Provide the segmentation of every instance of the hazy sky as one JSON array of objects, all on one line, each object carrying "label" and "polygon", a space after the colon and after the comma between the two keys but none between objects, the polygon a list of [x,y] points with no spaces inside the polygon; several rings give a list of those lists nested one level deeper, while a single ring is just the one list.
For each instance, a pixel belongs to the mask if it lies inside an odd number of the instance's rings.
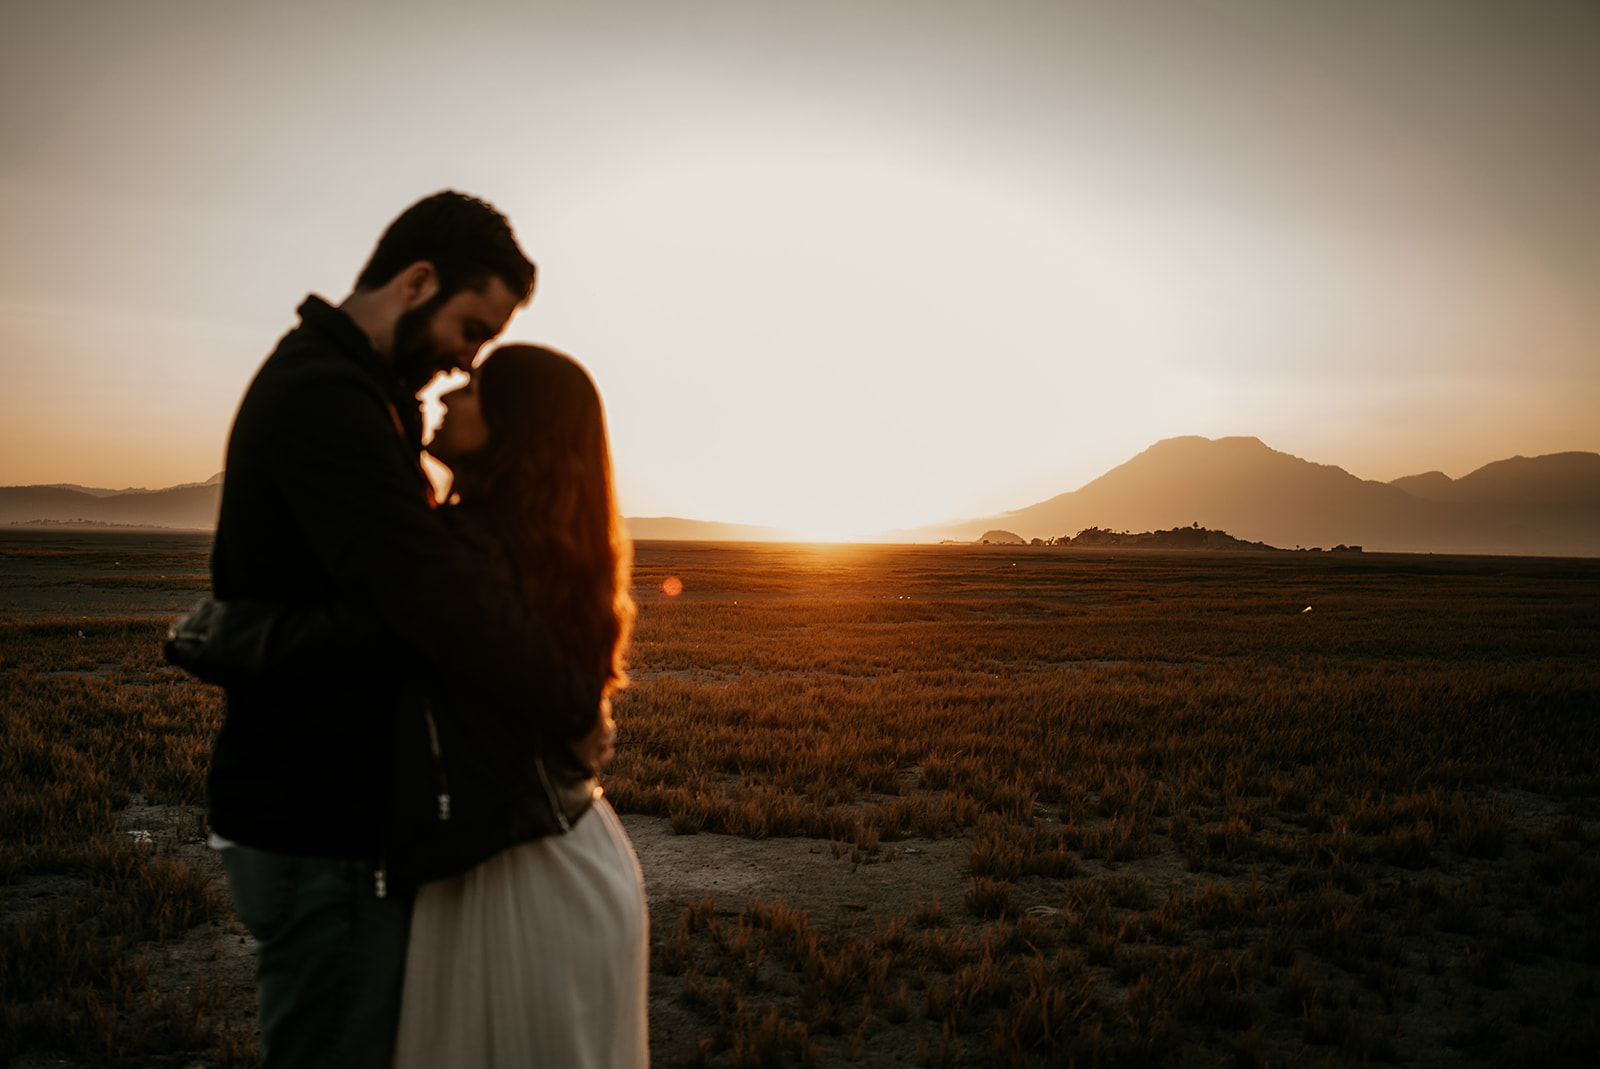
[{"label": "hazy sky", "polygon": [[1496,458],[1600,447],[1600,6],[1590,2],[1408,3],[980,2],[256,3],[226,0],[6,0],[0,32],[0,482],[163,487],[217,472],[235,401],[307,291],[341,300],[386,222],[420,195],[453,186],[504,209],[541,271],[540,292],[505,335],[562,347],[589,366],[606,398],[624,510],[850,534],[1017,508],[1079,486],[1164,437],[1256,435],[1275,448],[1380,480],[1437,468],[1455,477]]}]

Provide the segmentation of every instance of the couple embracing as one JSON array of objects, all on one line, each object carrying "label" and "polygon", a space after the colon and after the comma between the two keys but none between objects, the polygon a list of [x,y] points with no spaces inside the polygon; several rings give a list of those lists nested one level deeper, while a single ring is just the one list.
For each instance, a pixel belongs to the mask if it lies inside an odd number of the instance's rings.
[{"label": "couple embracing", "polygon": [[[647,925],[642,879],[630,842],[594,779],[612,753],[611,694],[626,683],[622,662],[635,609],[628,591],[631,550],[616,513],[602,406],[588,374],[567,356],[538,346],[503,345],[474,367],[479,351],[532,294],[536,274],[503,216],[482,201],[445,191],[411,206],[385,231],[350,295],[337,307],[313,295],[247,389],[232,427],[212,566],[215,601],[173,626],[168,656],[226,687],[227,704],[210,771],[210,822],[239,917],[255,936],[263,1066],[642,1066],[647,1065]],[[437,505],[423,467],[418,391],[445,370],[470,371],[467,384],[442,398],[447,412],[428,450],[454,473],[449,503]]]}]

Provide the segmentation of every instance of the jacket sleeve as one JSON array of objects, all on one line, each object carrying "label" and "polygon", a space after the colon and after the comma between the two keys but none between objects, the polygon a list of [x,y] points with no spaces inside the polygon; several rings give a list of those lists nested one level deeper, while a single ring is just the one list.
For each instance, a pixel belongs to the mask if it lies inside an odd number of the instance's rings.
[{"label": "jacket sleeve", "polygon": [[276,683],[299,684],[309,682],[350,683],[367,678],[374,667],[392,674],[405,668],[396,641],[383,635],[371,617],[344,604],[294,605],[244,600],[220,601],[208,599],[172,623],[162,645],[165,659],[205,681],[231,688],[258,688]]},{"label": "jacket sleeve", "polygon": [[548,627],[469,543],[454,537],[443,517],[427,502],[425,481],[384,397],[361,376],[325,375],[285,383],[270,407],[274,417],[259,428],[264,439],[251,453],[270,467],[267,473],[323,566],[335,578],[337,599],[370,611],[374,620],[445,685],[479,693],[504,708],[525,709],[538,724],[570,739],[586,733],[598,716],[600,682],[580,676],[557,653]]}]

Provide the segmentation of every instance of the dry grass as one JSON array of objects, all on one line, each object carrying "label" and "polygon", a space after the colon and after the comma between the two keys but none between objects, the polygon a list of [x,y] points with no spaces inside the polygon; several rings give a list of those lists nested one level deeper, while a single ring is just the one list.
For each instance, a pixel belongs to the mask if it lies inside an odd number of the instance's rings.
[{"label": "dry grass", "polygon": [[[193,808],[191,837],[202,834],[204,771],[220,711],[216,695],[160,665],[157,643],[165,625],[147,620],[93,620],[0,625],[5,654],[0,692],[0,897],[6,922],[0,926],[0,1064],[29,1051],[51,1051],[94,1066],[190,1065],[198,1055],[216,1065],[251,1064],[255,1057],[233,1027],[240,993],[190,981],[171,986],[161,978],[160,951],[199,926],[223,926],[231,913],[211,874],[193,869],[170,843],[131,838],[118,818],[137,794],[159,805]],[[65,895],[44,893],[61,885],[72,889]]]},{"label": "dry grass", "polygon": [[[912,835],[969,837],[969,888],[951,924],[919,930],[912,914],[874,919],[889,941],[845,927],[811,933],[809,958],[774,957],[759,902],[658,918],[657,967],[690,977],[680,996],[706,1020],[707,1040],[690,1060],[706,1065],[895,1062],[895,1049],[925,1065],[1402,1062],[1487,1058],[1521,1065],[1593,1057],[1600,876],[1594,861],[1600,697],[1600,565],[1575,562],[1099,554],[1032,549],[696,547],[641,546],[637,684],[618,706],[626,735],[607,790],[620,809],[670,816],[677,830],[826,837],[869,864],[878,845]],[[685,583],[676,600],[656,592],[669,573]]]},{"label": "dry grass", "polygon": [[[1600,563],[1287,554],[1252,556],[1027,549],[714,546],[641,544],[635,685],[617,705],[624,733],[606,791],[619,810],[666,816],[676,831],[814,837],[863,866],[906,837],[951,837],[968,846],[966,895],[822,925],[780,900],[657,903],[652,954],[660,996],[697,1021],[699,1038],[672,1059],[711,1066],[838,1064],[1004,1065],[1593,1063],[1600,941],[1600,664]],[[41,908],[7,908],[0,935],[0,1060],[55,1051],[89,1065],[249,1064],[219,991],[175,991],[151,966],[151,949],[227,912],[208,882],[171,851],[129,841],[116,816],[135,793],[169,805],[199,806],[217,696],[158,665],[159,597],[187,597],[198,558],[156,546],[113,604],[147,597],[146,617],[65,618],[66,609],[104,593],[71,577],[130,568],[129,550],[32,546],[0,559],[5,587],[63,599],[0,621],[0,896],[52,880],[72,889]],[[658,592],[668,574],[685,584],[677,599]]]}]

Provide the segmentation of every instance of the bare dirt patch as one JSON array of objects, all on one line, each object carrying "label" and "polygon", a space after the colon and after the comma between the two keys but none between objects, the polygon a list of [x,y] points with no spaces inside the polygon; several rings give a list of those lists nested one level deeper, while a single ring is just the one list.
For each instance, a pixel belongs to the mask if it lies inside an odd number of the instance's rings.
[{"label": "bare dirt patch", "polygon": [[[224,1000],[226,1029],[247,1037],[252,1044],[258,1043],[254,978],[255,974],[254,940],[236,918],[218,918],[163,942],[140,944],[134,952],[150,964],[162,988],[170,992],[189,994],[199,989]],[[208,846],[203,814],[183,806],[147,805],[143,795],[134,794],[120,816],[124,832],[133,841],[174,855],[195,871],[207,875],[226,901],[226,878],[217,852]]]}]

